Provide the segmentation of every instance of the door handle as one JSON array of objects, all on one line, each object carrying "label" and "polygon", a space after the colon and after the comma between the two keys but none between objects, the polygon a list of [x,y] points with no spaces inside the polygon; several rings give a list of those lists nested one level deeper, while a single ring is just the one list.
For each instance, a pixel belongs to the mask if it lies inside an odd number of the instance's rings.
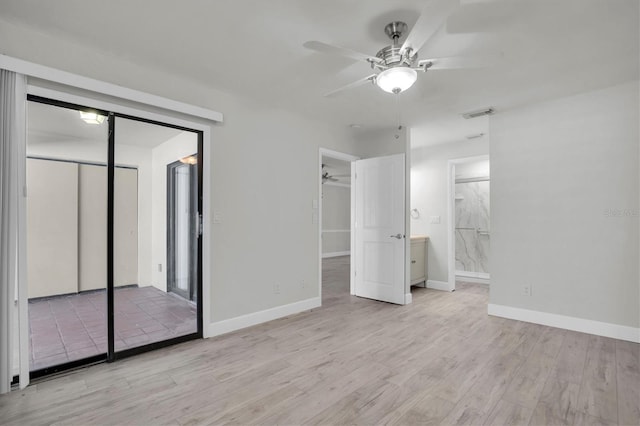
[{"label": "door handle", "polygon": [[392,238],[401,239],[403,238],[403,235],[399,233],[395,235],[391,235],[390,237]]}]

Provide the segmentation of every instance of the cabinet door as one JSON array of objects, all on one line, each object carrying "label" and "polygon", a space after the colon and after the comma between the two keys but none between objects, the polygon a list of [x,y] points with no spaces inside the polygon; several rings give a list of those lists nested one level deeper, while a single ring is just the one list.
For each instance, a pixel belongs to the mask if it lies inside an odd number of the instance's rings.
[{"label": "cabinet door", "polygon": [[425,243],[421,241],[422,242],[411,243],[411,284],[424,280],[425,276]]}]

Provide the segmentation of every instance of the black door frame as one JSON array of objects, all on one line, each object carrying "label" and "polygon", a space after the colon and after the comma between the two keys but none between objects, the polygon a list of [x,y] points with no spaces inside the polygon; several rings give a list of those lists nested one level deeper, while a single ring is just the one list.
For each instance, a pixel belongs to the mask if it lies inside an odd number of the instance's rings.
[{"label": "black door frame", "polygon": [[[197,155],[197,200],[198,216],[202,218],[203,206],[203,147],[204,131],[143,118],[85,106],[34,95],[28,94],[26,100],[79,111],[96,112],[101,115],[108,117],[107,188],[107,353],[93,356],[37,370],[30,371],[30,380],[56,373],[96,363],[109,362],[179,343],[203,337],[203,327],[202,274],[203,270],[202,259],[202,234],[197,232],[197,247],[196,290],[198,295],[197,300],[197,332],[120,351],[115,351],[114,284],[114,244],[115,158],[115,127],[118,118],[127,119],[195,133],[197,137],[198,150]],[[14,376],[13,382],[17,382],[20,377]]]},{"label": "black door frame", "polygon": [[[198,163],[192,164],[179,160],[167,165],[167,237],[166,251],[167,255],[167,290],[175,293],[189,301],[194,301],[197,296],[197,253],[198,249],[197,244],[198,237],[200,233],[200,221],[201,217],[197,207],[198,193]],[[196,211],[195,216],[190,217],[189,228],[190,235],[194,237],[191,242],[189,262],[190,278],[187,291],[180,290],[175,284],[175,222],[176,218],[175,207],[175,197],[176,193],[175,176],[175,172],[180,168],[188,168],[190,185],[189,198],[189,204]],[[197,158],[197,154],[193,154],[189,157]]]}]

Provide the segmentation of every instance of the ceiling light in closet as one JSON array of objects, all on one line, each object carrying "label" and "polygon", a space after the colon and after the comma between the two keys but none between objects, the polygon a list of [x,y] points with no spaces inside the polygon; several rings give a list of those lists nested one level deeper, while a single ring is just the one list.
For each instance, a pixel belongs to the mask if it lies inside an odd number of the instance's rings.
[{"label": "ceiling light in closet", "polygon": [[99,115],[97,112],[93,111],[79,111],[80,115],[80,118],[84,121],[89,124],[101,124],[103,123],[105,118],[103,115]]}]

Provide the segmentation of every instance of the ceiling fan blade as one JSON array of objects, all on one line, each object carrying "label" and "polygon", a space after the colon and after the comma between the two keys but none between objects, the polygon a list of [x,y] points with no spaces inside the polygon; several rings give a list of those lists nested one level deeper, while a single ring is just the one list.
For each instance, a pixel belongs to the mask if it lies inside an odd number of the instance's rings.
[{"label": "ceiling fan blade", "polygon": [[460,69],[471,68],[479,68],[488,67],[496,64],[501,59],[501,55],[484,55],[480,56],[460,56],[424,59],[419,61],[417,65],[422,66],[425,64],[432,63],[432,65],[428,67],[428,70]]},{"label": "ceiling fan blade", "polygon": [[322,42],[316,41],[309,41],[303,44],[304,47],[318,52],[337,55],[347,57],[352,59],[365,61],[372,62],[379,62],[382,60],[374,56],[367,55],[353,50],[341,47],[330,45]]},{"label": "ceiling fan blade", "polygon": [[431,0],[424,9],[402,45],[401,52],[405,52],[407,49],[411,49],[414,53],[420,50],[426,41],[433,36],[436,32],[445,22],[450,14],[459,7],[459,0]]},{"label": "ceiling fan blade", "polygon": [[341,87],[325,94],[324,96],[326,97],[330,97],[335,95],[345,90],[346,90],[360,86],[369,82],[374,82],[377,74],[373,74],[369,76],[356,81]]}]

